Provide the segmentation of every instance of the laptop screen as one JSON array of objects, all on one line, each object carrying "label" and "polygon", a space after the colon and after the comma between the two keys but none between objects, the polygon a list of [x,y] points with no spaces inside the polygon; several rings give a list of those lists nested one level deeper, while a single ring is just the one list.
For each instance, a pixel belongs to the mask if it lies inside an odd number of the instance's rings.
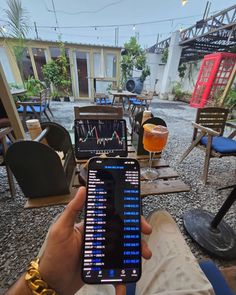
[{"label": "laptop screen", "polygon": [[114,120],[106,119],[95,119],[91,120],[83,119],[76,119],[75,122],[75,154],[77,159],[85,159],[101,154],[105,154],[108,156],[127,156],[127,144],[126,125],[126,121],[123,119]]}]

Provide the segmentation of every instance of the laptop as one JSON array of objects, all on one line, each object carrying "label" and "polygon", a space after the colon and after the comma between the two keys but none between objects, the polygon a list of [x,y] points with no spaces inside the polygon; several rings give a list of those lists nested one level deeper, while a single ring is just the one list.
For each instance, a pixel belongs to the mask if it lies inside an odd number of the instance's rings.
[{"label": "laptop", "polygon": [[74,121],[75,143],[75,155],[77,159],[86,159],[103,154],[105,154],[108,156],[117,156],[126,157],[128,153],[127,146],[126,120],[122,119],[88,119],[77,119]]}]

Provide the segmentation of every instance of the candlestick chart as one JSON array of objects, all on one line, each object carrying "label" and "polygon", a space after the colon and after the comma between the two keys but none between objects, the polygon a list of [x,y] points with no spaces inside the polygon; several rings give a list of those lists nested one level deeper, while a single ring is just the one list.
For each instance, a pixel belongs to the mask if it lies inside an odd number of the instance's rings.
[{"label": "candlestick chart", "polygon": [[91,153],[98,154],[104,153],[109,154],[119,153],[119,151],[126,151],[127,149],[126,128],[126,124],[125,120],[78,120],[75,125],[76,137],[76,147],[79,152],[87,152]]}]

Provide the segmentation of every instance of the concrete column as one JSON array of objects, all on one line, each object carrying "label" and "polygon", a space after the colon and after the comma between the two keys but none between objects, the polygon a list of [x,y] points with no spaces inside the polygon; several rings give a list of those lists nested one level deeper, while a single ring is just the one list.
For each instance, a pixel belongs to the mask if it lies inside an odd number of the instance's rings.
[{"label": "concrete column", "polygon": [[181,32],[177,31],[172,33],[171,38],[170,45],[168,49],[168,58],[167,63],[164,70],[161,88],[160,89],[160,98],[162,99],[166,99],[168,98],[168,94],[171,90],[171,86],[174,81],[178,80],[178,67],[180,59],[182,48],[179,44],[180,38],[180,33]]}]

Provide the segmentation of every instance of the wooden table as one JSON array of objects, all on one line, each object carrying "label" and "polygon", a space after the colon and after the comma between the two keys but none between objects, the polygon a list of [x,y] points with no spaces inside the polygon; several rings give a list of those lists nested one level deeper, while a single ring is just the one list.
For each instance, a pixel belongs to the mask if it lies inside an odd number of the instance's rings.
[{"label": "wooden table", "polygon": [[[148,182],[141,179],[141,198],[151,195],[155,196],[163,194],[186,192],[190,191],[190,187],[183,182],[179,177],[178,173],[168,165],[168,164],[164,159],[156,157],[153,162],[153,167],[158,169],[159,174],[158,179],[152,182]],[[84,166],[88,160],[77,160],[77,169],[71,191],[71,193],[67,195],[57,196],[52,196],[44,198],[36,199],[28,199],[25,205],[25,208],[31,208],[47,206],[63,204],[67,204],[74,196],[79,186],[85,185],[86,175],[86,171],[84,170]],[[141,168],[148,166],[148,162],[149,156],[137,156],[136,152],[134,148],[129,141],[128,152],[128,157],[134,158],[138,159]]]},{"label": "wooden table", "polygon": [[138,96],[137,95],[137,94],[127,91],[124,91],[120,92],[111,90],[111,91],[108,92],[112,95],[113,95],[113,99],[112,104],[113,106],[117,98],[119,103],[122,103],[123,109],[125,109],[125,98],[134,97]]},{"label": "wooden table", "polygon": [[23,95],[28,91],[25,89],[11,89],[11,93],[13,96],[17,96],[18,97]]}]

